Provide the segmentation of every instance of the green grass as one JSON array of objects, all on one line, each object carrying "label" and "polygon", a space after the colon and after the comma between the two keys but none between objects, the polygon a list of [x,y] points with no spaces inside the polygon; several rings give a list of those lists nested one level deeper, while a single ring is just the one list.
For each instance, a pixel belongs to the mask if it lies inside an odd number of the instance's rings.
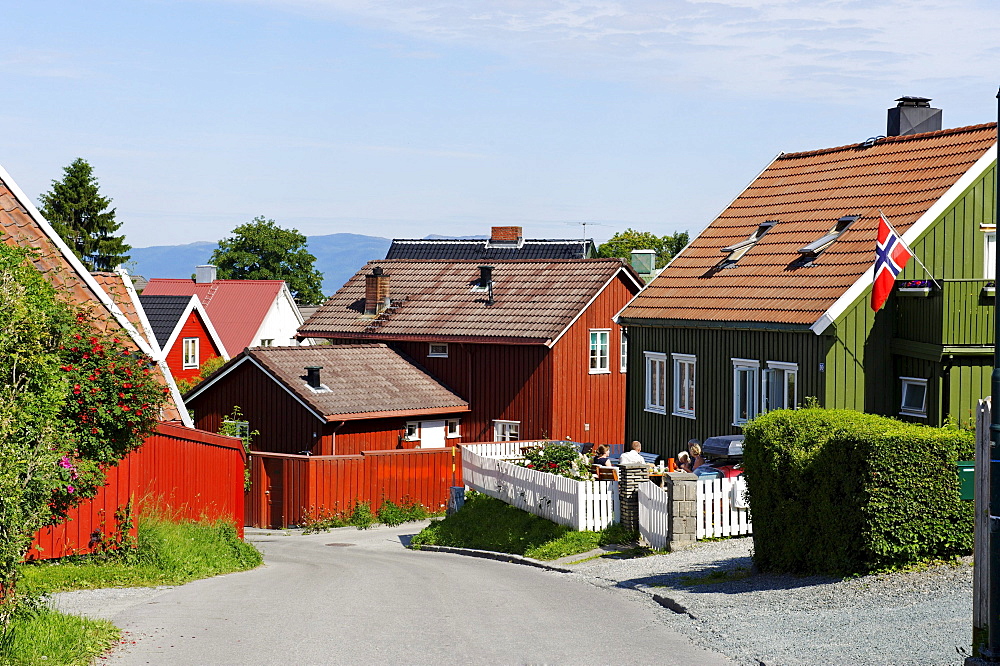
[{"label": "green grass", "polygon": [[501,501],[479,493],[468,493],[463,509],[444,519],[433,522],[413,538],[410,546],[436,545],[487,550],[522,555],[542,560],[551,560],[586,552],[610,543],[628,543],[636,539],[636,535],[628,533],[618,525],[613,525],[600,532],[576,531],[520,510]]},{"label": "green grass", "polygon": [[189,521],[173,521],[159,515],[143,515],[138,519],[138,548],[126,557],[79,556],[50,561],[34,562],[22,565],[20,589],[30,595],[45,594],[63,591],[112,587],[137,587],[182,584],[196,579],[254,568],[263,562],[260,553],[251,545],[240,540],[233,525],[224,522],[212,523]]},{"label": "green grass", "polygon": [[92,659],[107,650],[120,636],[119,629],[106,620],[94,620],[60,613],[42,607],[35,612],[23,613],[15,619],[7,633],[0,641],[0,663],[11,666],[85,666],[91,663]]}]

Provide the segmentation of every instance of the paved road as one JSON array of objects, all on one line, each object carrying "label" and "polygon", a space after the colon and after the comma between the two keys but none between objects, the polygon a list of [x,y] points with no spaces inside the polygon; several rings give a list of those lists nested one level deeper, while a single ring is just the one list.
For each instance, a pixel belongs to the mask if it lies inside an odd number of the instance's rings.
[{"label": "paved road", "polygon": [[732,664],[725,657],[693,646],[686,638],[658,623],[654,605],[626,591],[602,589],[573,577],[523,566],[449,554],[409,551],[400,542],[415,531],[412,525],[392,529],[383,527],[363,532],[350,527],[312,536],[274,532],[249,536],[265,554],[266,565],[256,570],[199,581],[108,605],[104,612],[135,641],[117,649],[104,663],[125,665],[140,664],[516,664]]}]

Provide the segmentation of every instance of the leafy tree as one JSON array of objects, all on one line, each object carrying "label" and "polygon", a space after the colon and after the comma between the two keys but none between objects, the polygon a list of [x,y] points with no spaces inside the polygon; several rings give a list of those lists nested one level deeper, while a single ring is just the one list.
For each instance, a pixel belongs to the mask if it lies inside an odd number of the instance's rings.
[{"label": "leafy tree", "polygon": [[219,279],[285,280],[297,303],[313,305],[323,302],[324,298],[321,289],[323,274],[314,268],[315,257],[306,249],[306,237],[294,229],[284,229],[277,226],[274,220],[258,216],[250,222],[234,229],[231,236],[219,241],[219,246],[212,254],[210,262],[217,266]]},{"label": "leafy tree", "polygon": [[115,220],[116,209],[109,209],[112,200],[100,195],[91,165],[79,157],[65,168],[62,181],[52,180],[52,190],[40,196],[41,212],[71,249],[89,270],[109,271],[128,260],[131,246],[126,243],[124,235],[114,235],[122,224]]},{"label": "leafy tree", "polygon": [[650,232],[640,232],[629,228],[622,232],[618,232],[610,239],[598,248],[598,257],[617,257],[629,260],[632,250],[651,249],[656,251],[656,268],[662,268],[689,242],[689,236],[687,232],[678,232],[660,237]]},{"label": "leafy tree", "polygon": [[96,492],[105,483],[105,470],[138,446],[154,428],[166,391],[151,374],[152,361],[122,340],[99,333],[88,311],[74,309],[57,298],[54,289],[31,264],[26,252],[0,243],[0,350],[0,636],[17,606],[17,564],[21,562],[36,530],[62,520],[68,510]]}]

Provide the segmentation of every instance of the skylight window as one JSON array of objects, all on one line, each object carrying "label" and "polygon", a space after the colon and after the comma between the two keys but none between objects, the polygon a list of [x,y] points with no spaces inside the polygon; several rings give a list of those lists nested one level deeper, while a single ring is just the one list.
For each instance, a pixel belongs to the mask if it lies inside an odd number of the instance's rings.
[{"label": "skylight window", "polygon": [[799,249],[798,252],[804,255],[803,260],[810,261],[816,257],[824,251],[836,240],[855,222],[861,217],[857,215],[848,215],[838,219],[833,229],[820,238]]},{"label": "skylight window", "polygon": [[722,248],[721,252],[730,254],[719,264],[719,268],[730,268],[752,248],[777,222],[777,220],[769,220],[760,224],[748,238],[732,245]]}]

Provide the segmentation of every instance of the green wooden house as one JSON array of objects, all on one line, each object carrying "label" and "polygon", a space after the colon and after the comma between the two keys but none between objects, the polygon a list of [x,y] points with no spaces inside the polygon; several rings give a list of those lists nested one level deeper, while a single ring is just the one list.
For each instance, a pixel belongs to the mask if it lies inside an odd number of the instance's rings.
[{"label": "green wooden house", "polygon": [[[969,422],[977,399],[989,393],[993,340],[996,124],[892,136],[830,149],[779,155],[742,194],[618,315],[628,337],[626,440],[641,439],[644,449],[674,455],[692,438],[739,433],[744,422],[767,410],[805,405],[813,397],[821,407],[855,409],[936,426],[947,418]],[[881,210],[931,274],[912,259],[900,276],[886,306],[876,314],[870,307],[877,225]]]}]

